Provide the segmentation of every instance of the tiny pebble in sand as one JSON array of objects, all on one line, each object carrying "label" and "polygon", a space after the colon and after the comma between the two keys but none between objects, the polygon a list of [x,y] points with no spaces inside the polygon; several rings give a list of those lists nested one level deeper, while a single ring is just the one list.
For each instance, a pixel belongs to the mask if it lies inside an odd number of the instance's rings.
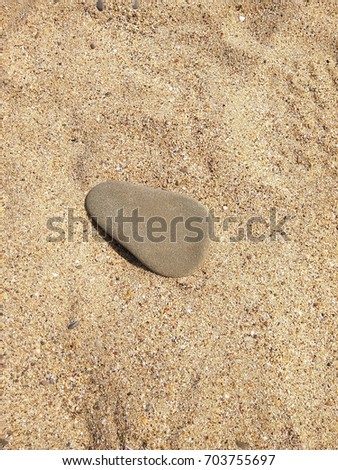
[{"label": "tiny pebble in sand", "polygon": [[98,0],[96,4],[96,6],[99,11],[103,11],[104,7],[104,3],[103,0]]}]

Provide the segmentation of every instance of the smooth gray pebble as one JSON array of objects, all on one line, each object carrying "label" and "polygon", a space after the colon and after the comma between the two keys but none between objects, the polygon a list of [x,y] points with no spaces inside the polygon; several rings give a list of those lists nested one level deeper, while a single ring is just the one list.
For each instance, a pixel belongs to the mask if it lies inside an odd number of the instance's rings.
[{"label": "smooth gray pebble", "polygon": [[103,0],[98,0],[96,4],[96,6],[99,11],[103,11],[104,7],[104,3]]}]

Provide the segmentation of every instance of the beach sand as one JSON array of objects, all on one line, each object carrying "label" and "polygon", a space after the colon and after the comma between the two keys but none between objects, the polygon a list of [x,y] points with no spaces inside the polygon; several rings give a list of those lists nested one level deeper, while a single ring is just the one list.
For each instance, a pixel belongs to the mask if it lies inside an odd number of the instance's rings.
[{"label": "beach sand", "polygon": [[[5,161],[4,236],[6,240],[3,306],[5,314],[4,387],[5,426],[1,444],[7,449],[328,449],[337,446],[337,349],[335,229],[337,151],[335,26],[337,21],[335,2],[295,1],[142,1],[139,10],[131,9],[131,2],[107,0],[101,13],[92,0],[1,1],[4,28],[3,87],[5,98],[3,126]],[[83,205],[86,194],[96,184],[111,178],[175,191],[193,197],[222,217],[236,216],[244,229],[242,241],[230,242],[239,223],[233,223],[212,246],[204,266],[186,279],[163,278],[143,268],[118,247],[94,235]],[[284,235],[270,236],[269,218],[274,207],[278,221],[285,217]],[[253,216],[265,218],[267,225],[257,222],[253,233],[266,236],[260,243],[249,239],[246,222]],[[61,218],[54,224],[65,232],[65,240],[49,241],[57,234],[46,227],[52,216]],[[72,235],[67,228],[68,214],[81,218]]]}]

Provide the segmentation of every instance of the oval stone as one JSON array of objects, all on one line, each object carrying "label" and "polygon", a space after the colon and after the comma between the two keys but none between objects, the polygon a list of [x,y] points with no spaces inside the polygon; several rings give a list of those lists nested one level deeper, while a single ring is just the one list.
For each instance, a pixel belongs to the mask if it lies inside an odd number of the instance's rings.
[{"label": "oval stone", "polygon": [[184,195],[174,192],[146,187],[142,185],[119,181],[108,181],[97,185],[87,195],[85,205],[88,213],[101,228],[115,240],[128,250],[146,266],[151,270],[161,275],[171,277],[183,277],[192,273],[203,261],[207,253],[209,244],[208,221],[208,209],[197,201]]}]

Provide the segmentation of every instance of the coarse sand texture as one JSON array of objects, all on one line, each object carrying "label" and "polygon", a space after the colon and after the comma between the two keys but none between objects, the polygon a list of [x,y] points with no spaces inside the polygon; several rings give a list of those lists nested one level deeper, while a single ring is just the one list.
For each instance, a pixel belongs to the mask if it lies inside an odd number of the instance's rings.
[{"label": "coarse sand texture", "polygon": [[[337,178],[337,1],[285,1],[103,0],[2,0],[3,50],[3,146],[5,157],[3,206],[5,226],[3,293],[4,320],[3,383],[4,427],[0,445],[6,449],[328,449],[337,447],[337,269],[336,246]],[[162,276],[141,264],[132,254],[92,225],[84,203],[88,193],[106,182],[135,184],[158,191],[158,205],[163,191],[190,202],[197,212],[207,210],[220,220],[214,228],[217,240],[191,254],[192,272],[185,256],[149,252],[145,262],[166,261],[165,274],[189,274],[182,277]]]}]

